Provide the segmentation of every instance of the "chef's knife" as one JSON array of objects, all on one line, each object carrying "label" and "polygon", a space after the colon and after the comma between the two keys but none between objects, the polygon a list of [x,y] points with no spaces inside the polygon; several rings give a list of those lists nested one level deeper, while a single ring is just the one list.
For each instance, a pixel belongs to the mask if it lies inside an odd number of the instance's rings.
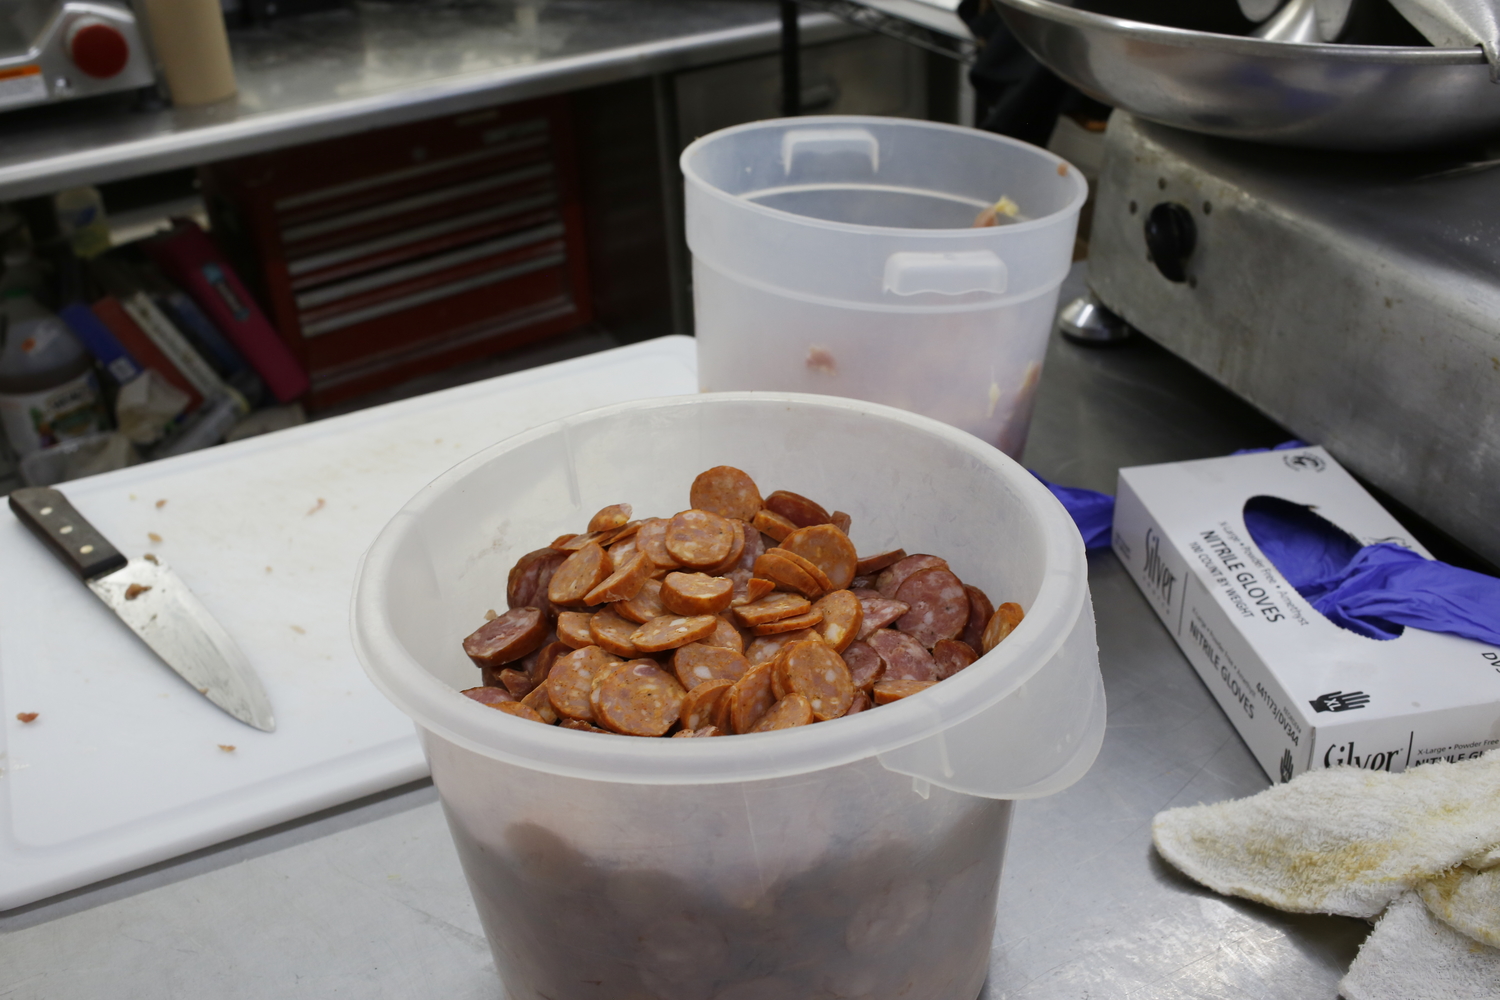
[{"label": "chef's knife", "polygon": [[61,492],[48,488],[22,488],[9,494],[9,505],[18,518],[62,560],[133,631],[176,672],[214,704],[241,721],[270,733],[275,727],[271,706],[257,677],[242,651],[178,577],[153,556],[128,560],[82,517]]}]

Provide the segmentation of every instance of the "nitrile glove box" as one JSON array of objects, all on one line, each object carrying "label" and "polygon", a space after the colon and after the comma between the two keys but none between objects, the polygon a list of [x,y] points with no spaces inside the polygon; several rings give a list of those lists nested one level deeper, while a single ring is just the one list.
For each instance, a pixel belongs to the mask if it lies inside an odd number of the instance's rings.
[{"label": "nitrile glove box", "polygon": [[1392,541],[1430,558],[1430,554],[1320,447],[1121,469],[1112,539],[1115,551],[1272,780],[1286,781],[1303,770],[1341,765],[1391,772],[1432,761],[1465,759],[1500,745],[1500,648],[1452,635],[1409,628],[1392,641],[1375,640],[1336,626],[1295,591],[1252,540],[1243,512],[1251,497],[1272,496],[1308,506],[1365,545]]}]

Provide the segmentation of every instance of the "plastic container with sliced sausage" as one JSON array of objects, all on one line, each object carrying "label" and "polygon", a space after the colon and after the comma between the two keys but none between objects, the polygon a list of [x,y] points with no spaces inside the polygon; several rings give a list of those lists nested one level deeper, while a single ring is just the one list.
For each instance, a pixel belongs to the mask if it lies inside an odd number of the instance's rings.
[{"label": "plastic container with sliced sausage", "polygon": [[[1024,445],[1061,282],[1069,271],[1086,182],[1076,169],[1050,152],[1008,137],[939,123],[861,116],[810,116],[738,125],[700,138],[682,153],[687,243],[691,249],[700,386],[706,391],[773,390],[853,396],[921,413],[963,428],[1018,458]],[[1005,224],[974,228],[975,217],[1003,197],[1016,214],[999,216]]]},{"label": "plastic container with sliced sausage", "polygon": [[[979,440],[934,420],[862,401],[790,394],[732,393],[643,401],[585,413],[493,445],[434,481],[397,513],[366,555],[356,583],[352,625],[357,653],[375,684],[415,721],[505,987],[516,1000],[649,997],[718,1000],[822,996],[974,1000],[986,975],[1012,799],[1052,794],[1083,776],[1103,740],[1104,706],[1082,542],[1066,512],[1026,470]],[[500,712],[458,693],[474,684],[475,666],[459,642],[506,593],[508,571],[537,541],[574,530],[604,505],[626,501],[642,512],[682,510],[686,488],[703,469],[722,464],[744,470],[763,485],[839,505],[859,552],[942,552],[962,580],[1025,606],[1025,617],[1003,643],[939,684],[858,715],[725,739],[645,739],[538,724],[522,712]],[[799,700],[784,697],[778,710],[795,713]]]}]

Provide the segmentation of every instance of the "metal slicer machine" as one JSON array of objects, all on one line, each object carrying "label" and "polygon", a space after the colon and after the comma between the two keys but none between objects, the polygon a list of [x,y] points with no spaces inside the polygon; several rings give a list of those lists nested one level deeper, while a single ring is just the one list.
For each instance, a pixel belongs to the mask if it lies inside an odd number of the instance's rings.
[{"label": "metal slicer machine", "polygon": [[150,86],[155,80],[151,59],[139,24],[131,8],[122,3],[76,0],[0,0],[0,111]]},{"label": "metal slicer machine", "polygon": [[1114,106],[1096,198],[1088,264],[1093,300],[1074,303],[1062,318],[1080,333],[1106,340],[1126,322],[1243,397],[1301,438],[1324,445],[1347,467],[1494,565],[1500,563],[1500,91],[1481,48],[1291,42],[1165,27],[1040,0],[1003,0],[1007,22],[1035,56],[1082,90]]}]

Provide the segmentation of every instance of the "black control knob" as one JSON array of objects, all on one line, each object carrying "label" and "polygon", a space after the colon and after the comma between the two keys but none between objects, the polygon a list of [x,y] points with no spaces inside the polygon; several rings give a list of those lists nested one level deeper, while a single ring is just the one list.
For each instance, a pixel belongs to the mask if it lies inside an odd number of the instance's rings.
[{"label": "black control knob", "polygon": [[1186,262],[1196,246],[1196,225],[1188,208],[1180,203],[1164,202],[1153,207],[1147,215],[1144,225],[1145,240],[1151,259],[1164,278],[1175,283],[1181,283],[1187,280]]}]

